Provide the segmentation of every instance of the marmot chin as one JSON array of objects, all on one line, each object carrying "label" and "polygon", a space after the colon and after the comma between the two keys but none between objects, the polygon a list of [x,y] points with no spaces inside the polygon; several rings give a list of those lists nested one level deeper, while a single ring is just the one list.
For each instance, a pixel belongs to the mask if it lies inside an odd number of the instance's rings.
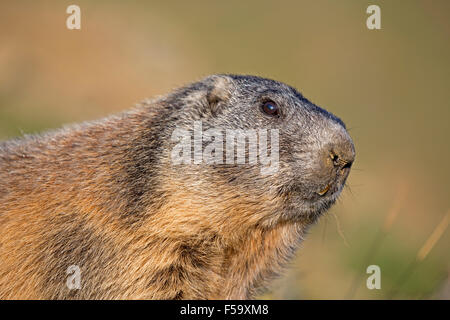
[{"label": "marmot chin", "polygon": [[[309,226],[334,203],[343,188],[355,156],[354,146],[343,122],[337,117],[310,102],[292,87],[276,81],[253,76],[229,75],[213,75],[153,100],[145,101],[132,110],[100,120],[71,126],[39,135],[32,135],[0,143],[0,299],[248,299],[254,297],[293,255]],[[174,164],[173,149],[178,142],[172,137],[175,129],[194,132],[193,126],[200,121],[204,132],[211,128],[226,130],[277,130],[279,141],[269,141],[266,152],[277,152],[277,168],[268,174],[261,171],[261,161],[243,163],[191,161]],[[71,266],[77,266],[80,286],[74,288],[67,284]],[[252,151],[247,142],[244,153],[248,159]],[[228,151],[224,148],[215,150],[217,156]]]}]

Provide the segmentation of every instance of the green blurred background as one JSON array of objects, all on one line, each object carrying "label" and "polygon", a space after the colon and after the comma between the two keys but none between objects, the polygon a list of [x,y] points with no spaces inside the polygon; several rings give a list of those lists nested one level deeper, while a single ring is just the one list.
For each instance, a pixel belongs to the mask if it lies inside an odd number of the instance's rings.
[{"label": "green blurred background", "polygon": [[[446,231],[424,259],[412,265],[419,250],[450,208],[449,198],[450,78],[450,1],[365,1],[361,0],[259,1],[191,1],[165,2],[111,1],[2,1],[0,5],[0,140],[61,126],[66,123],[98,118],[130,107],[144,98],[164,94],[176,87],[214,73],[254,74],[283,81],[297,88],[309,99],[339,116],[345,121],[355,142],[357,158],[346,189],[337,205],[314,226],[288,270],[261,298],[283,299],[398,298],[450,298],[450,231]],[[67,6],[75,3],[81,7],[81,30],[68,30],[65,25]],[[381,267],[381,290],[366,289],[366,267],[372,263]],[[381,30],[368,30],[366,9],[371,3],[381,6]],[[391,218],[392,226],[381,231]]]}]

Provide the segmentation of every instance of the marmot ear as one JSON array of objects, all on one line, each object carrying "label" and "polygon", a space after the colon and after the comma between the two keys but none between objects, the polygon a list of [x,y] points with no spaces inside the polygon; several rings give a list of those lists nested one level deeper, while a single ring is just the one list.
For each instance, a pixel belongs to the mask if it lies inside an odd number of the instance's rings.
[{"label": "marmot ear", "polygon": [[213,115],[217,114],[220,110],[221,106],[228,101],[231,97],[233,93],[234,89],[234,83],[232,78],[225,75],[216,75],[208,77],[210,84],[206,97],[210,110]]}]

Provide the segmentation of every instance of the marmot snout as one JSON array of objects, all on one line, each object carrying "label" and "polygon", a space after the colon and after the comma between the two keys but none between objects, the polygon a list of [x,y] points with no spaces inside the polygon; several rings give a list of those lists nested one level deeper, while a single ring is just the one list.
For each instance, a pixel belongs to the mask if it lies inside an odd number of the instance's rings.
[{"label": "marmot snout", "polygon": [[[253,297],[290,259],[309,226],[334,203],[344,185],[355,156],[353,143],[340,119],[310,102],[295,89],[277,81],[251,76],[215,75],[176,90],[161,98],[144,102],[135,109],[97,121],[82,124],[43,134],[5,142],[0,145],[0,298],[105,299],[244,299]],[[69,286],[67,282],[75,269],[79,286]]]}]

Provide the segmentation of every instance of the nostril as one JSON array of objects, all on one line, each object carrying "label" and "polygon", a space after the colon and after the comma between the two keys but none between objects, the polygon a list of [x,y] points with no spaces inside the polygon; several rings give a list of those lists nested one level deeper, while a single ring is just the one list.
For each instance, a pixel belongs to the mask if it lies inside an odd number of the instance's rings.
[{"label": "nostril", "polygon": [[353,162],[351,161],[347,162],[346,162],[342,168],[343,169],[350,169],[352,165]]},{"label": "nostril", "polygon": [[336,153],[332,152],[330,153],[330,157],[332,161],[334,166],[339,168],[342,169],[342,170],[351,168],[353,161],[351,160],[349,161],[339,157]]},{"label": "nostril", "polygon": [[337,166],[339,165],[339,159],[338,155],[332,152],[331,154],[330,152],[330,157],[334,165]]}]

